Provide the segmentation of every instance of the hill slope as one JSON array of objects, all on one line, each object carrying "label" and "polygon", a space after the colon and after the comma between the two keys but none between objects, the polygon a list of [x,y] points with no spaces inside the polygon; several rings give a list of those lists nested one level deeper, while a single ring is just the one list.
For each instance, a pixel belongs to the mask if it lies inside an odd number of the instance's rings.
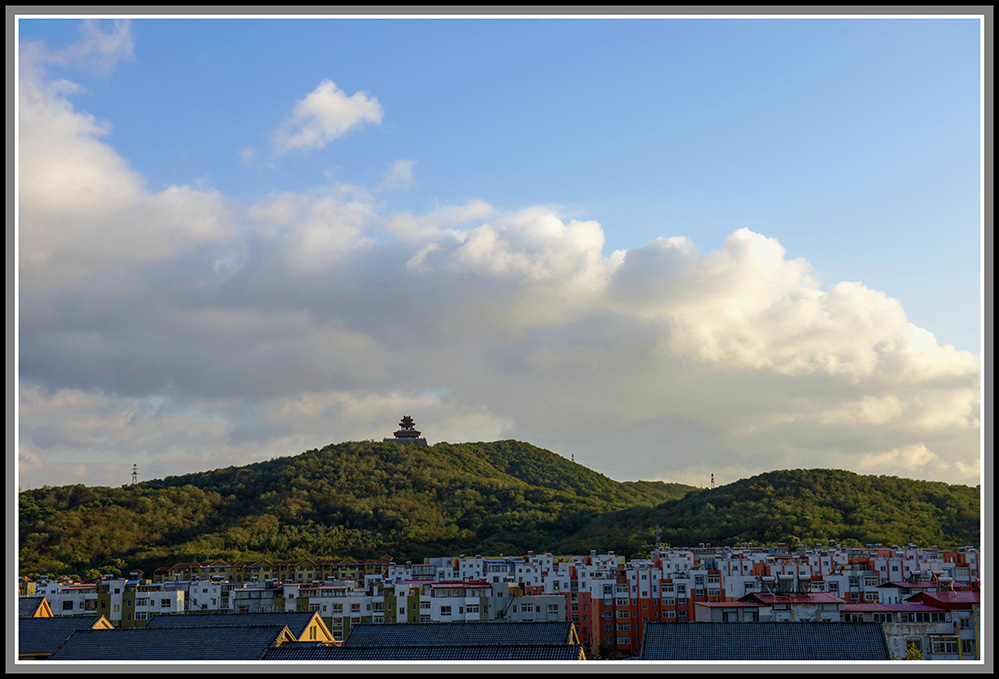
[{"label": "hill slope", "polygon": [[238,559],[347,555],[373,558],[388,552],[400,560],[463,552],[487,553],[553,549],[562,540],[606,512],[637,506],[649,506],[680,497],[694,488],[673,483],[619,483],[543,449],[513,440],[488,443],[440,444],[430,447],[371,442],[344,443],[255,464],[169,478],[120,488],[61,487],[20,493],[21,572],[81,573],[93,568],[149,569],[181,560],[214,557]]},{"label": "hill slope", "polygon": [[652,508],[628,509],[597,519],[566,545],[578,546],[600,537],[630,552],[651,549],[657,525],[663,542],[689,546],[704,543],[737,545],[746,542],[769,544],[780,542],[810,546],[836,538],[841,544],[863,545],[873,543],[949,547],[980,544],[980,488],[883,476],[865,476],[842,470],[817,469],[774,471],[713,489],[689,493],[680,499]]},{"label": "hill slope", "polygon": [[529,550],[574,553],[611,550],[630,556],[651,550],[657,525],[663,542],[677,545],[800,542],[808,545],[834,538],[849,546],[871,543],[953,546],[979,544],[979,489],[834,470],[797,470],[772,472],[710,490],[657,482],[619,483],[545,450],[513,440],[488,443],[440,444],[430,447],[370,442],[345,443],[256,464],[168,478],[120,488],[92,488],[79,485],[20,492],[20,564],[23,575],[143,570],[188,560],[353,556],[372,559],[388,553],[400,561],[463,553],[520,554]]}]

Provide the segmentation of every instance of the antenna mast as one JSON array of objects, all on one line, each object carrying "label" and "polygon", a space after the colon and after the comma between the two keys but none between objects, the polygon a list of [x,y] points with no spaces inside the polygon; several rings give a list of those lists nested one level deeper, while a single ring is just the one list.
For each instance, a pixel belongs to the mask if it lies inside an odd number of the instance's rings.
[{"label": "antenna mast", "polygon": [[137,483],[137,472],[138,474],[137,464],[133,464],[131,483],[133,485]]}]

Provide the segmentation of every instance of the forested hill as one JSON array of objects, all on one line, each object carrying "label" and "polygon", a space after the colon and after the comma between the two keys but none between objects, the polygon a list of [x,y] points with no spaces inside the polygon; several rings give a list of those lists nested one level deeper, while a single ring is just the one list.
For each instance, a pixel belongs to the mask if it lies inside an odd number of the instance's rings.
[{"label": "forested hill", "polygon": [[677,545],[799,542],[809,546],[832,539],[849,546],[877,543],[948,547],[979,544],[979,488],[830,470],[797,470],[772,472],[710,490],[657,482],[619,483],[544,449],[514,441],[423,446],[370,442],[342,443],[290,457],[114,488],[68,486],[20,492],[20,573],[91,575],[140,568],[148,574],[158,567],[189,560],[324,557],[376,558],[388,553],[398,561],[457,554],[521,554],[531,550],[566,554],[613,550],[626,556],[649,554],[657,525],[663,542]]},{"label": "forested hill", "polygon": [[117,488],[92,488],[79,485],[26,491],[20,494],[21,573],[84,573],[91,569],[151,569],[178,561],[211,558],[241,559],[350,556],[372,559],[388,553],[400,560],[455,553],[516,553],[557,548],[560,542],[605,513],[631,507],[656,505],[694,491],[694,487],[657,482],[619,483],[546,450],[513,440],[488,443],[438,444],[429,447],[375,442],[344,443],[260,463],[174,477]]},{"label": "forested hill", "polygon": [[723,545],[786,543],[795,548],[799,543],[809,547],[835,539],[841,544],[860,546],[867,544],[937,546],[944,548],[980,544],[980,488],[883,476],[862,475],[842,470],[814,469],[774,471],[713,489],[691,493],[678,500],[652,508],[637,508],[618,512],[595,521],[573,538],[571,546],[579,547],[601,536],[619,549],[642,550],[652,547],[655,529],[658,525],[662,542],[693,547],[702,542]]}]

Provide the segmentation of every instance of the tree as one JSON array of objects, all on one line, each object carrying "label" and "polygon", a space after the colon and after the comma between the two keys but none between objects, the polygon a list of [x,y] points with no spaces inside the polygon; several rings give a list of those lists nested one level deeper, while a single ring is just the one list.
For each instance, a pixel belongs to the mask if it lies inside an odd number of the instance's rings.
[{"label": "tree", "polygon": [[923,655],[915,643],[910,643],[907,648],[904,660],[924,660]]}]

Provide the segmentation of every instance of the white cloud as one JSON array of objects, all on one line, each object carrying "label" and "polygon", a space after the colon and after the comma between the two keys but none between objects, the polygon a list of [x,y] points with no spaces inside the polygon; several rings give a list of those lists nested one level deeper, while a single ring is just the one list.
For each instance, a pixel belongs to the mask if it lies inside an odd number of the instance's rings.
[{"label": "white cloud", "polygon": [[901,383],[974,376],[980,368],[976,356],[938,345],[932,335],[908,323],[900,302],[858,283],[844,282],[823,290],[803,259],[787,260],[777,241],[741,228],[727,239],[721,251],[701,257],[687,240],[656,241],[636,252],[630,250],[615,279],[615,298],[644,317],[661,320],[669,329],[668,350],[681,356],[735,368],[764,369],[790,375],[820,372],[857,380],[874,375]]},{"label": "white cloud", "polygon": [[113,148],[100,140],[110,129],[87,114],[76,111],[67,97],[79,89],[68,81],[48,82],[35,62],[21,72],[19,109],[19,213],[20,263],[22,276],[52,279],[79,278],[114,264],[165,260],[190,247],[231,237],[234,233],[228,203],[218,192],[175,185],[157,193],[148,191],[143,180]]},{"label": "white cloud", "polygon": [[886,451],[863,454],[850,460],[852,467],[862,473],[900,475],[904,476],[922,473],[934,476],[946,470],[946,466],[938,455],[923,444],[915,444],[896,448]]},{"label": "white cloud", "polygon": [[411,188],[414,182],[413,171],[416,161],[408,160],[395,160],[386,173],[379,188],[383,190],[395,190]]},{"label": "white cloud", "polygon": [[276,151],[280,154],[296,149],[322,148],[347,132],[367,122],[379,124],[383,116],[383,111],[377,99],[360,92],[348,96],[330,80],[324,80],[302,100],[298,101],[289,119],[272,137]]},{"label": "white cloud", "polygon": [[408,213],[398,213],[391,216],[385,224],[385,230],[397,238],[411,242],[440,238],[445,236],[457,242],[463,242],[468,236],[468,232],[459,228],[488,218],[496,212],[492,205],[482,200],[475,200],[462,205],[439,206],[432,212],[418,216]]},{"label": "white cloud", "polygon": [[343,186],[303,193],[283,192],[266,196],[255,202],[246,212],[247,219],[280,248],[288,265],[296,271],[315,272],[333,265],[357,249],[365,247],[372,242],[366,231],[374,217],[373,208],[364,192],[358,193],[351,188]]},{"label": "white cloud", "polygon": [[70,64],[95,69],[107,75],[120,60],[134,60],[134,48],[131,32],[131,22],[127,20],[114,20],[106,23],[110,29],[106,32],[101,30],[101,23],[89,19],[83,21],[80,26],[82,36],[81,40],[60,51],[45,52],[45,62],[64,64]]}]

